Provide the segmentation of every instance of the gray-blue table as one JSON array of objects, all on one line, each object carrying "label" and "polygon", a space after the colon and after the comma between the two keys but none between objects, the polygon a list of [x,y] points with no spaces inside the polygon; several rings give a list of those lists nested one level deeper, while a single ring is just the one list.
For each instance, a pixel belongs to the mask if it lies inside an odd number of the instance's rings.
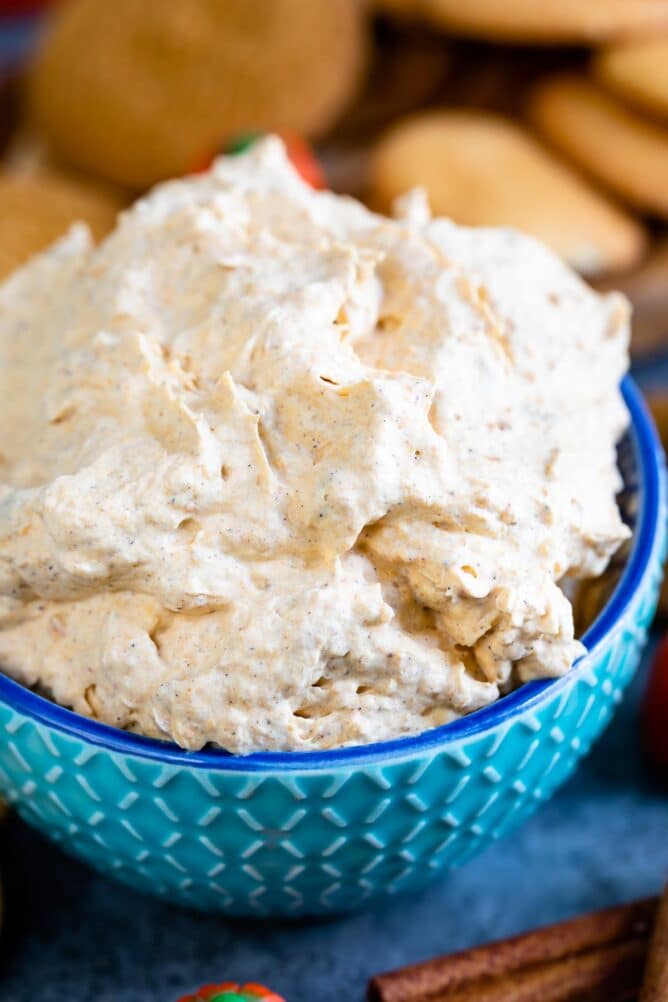
[{"label": "gray-blue table", "polygon": [[14,818],[4,836],[2,863],[10,890],[0,985],[0,1000],[7,1002],[173,1002],[182,992],[208,981],[230,978],[264,981],[292,1002],[362,1002],[365,982],[372,973],[512,933],[574,914],[656,892],[668,872],[668,787],[653,777],[640,754],[637,711],[646,672],[642,669],[610,727],[574,778],[518,831],[414,899],[398,899],[366,913],[324,922],[262,923],[213,917],[175,909],[126,891],[70,860]]}]

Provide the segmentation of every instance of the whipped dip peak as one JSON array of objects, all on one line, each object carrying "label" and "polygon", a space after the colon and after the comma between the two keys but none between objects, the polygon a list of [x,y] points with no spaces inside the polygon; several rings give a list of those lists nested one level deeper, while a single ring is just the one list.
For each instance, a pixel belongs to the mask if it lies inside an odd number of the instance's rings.
[{"label": "whipped dip peak", "polygon": [[628,309],[622,296],[598,295],[537,241],[507,230],[468,229],[431,217],[419,192],[401,201],[395,220],[374,214],[352,199],[310,189],[291,167],[278,140],[269,137],[242,156],[221,158],[207,174],[162,184],[122,215],[114,232],[96,249],[82,225],[0,285],[0,665],[6,673],[84,715],[196,749],[210,742],[240,754],[262,749],[313,749],[374,741],[422,731],[489,703],[527,679],[564,674],[581,652],[563,582],[600,575],[628,533],[615,502],[619,481],[615,446],[629,420],[617,386],[627,367]]}]

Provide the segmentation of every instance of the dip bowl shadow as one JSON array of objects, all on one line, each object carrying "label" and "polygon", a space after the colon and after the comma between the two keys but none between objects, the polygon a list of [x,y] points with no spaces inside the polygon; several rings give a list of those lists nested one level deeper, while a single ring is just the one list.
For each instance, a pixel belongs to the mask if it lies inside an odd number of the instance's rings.
[{"label": "dip bowl shadow", "polygon": [[129,886],[176,903],[239,915],[323,915],[357,908],[374,899],[416,890],[447,869],[454,868],[515,827],[564,782],[608,722],[638,664],[659,591],[666,540],[666,486],[663,454],[640,394],[628,377],[621,386],[633,421],[620,450],[626,510],[630,510],[634,533],[630,554],[612,596],[583,638],[587,652],[564,678],[530,683],[479,712],[416,736],[360,747],[310,753],[264,753],[242,758],[214,750],[188,754],[173,744],[136,736],[84,718],[54,704],[0,674],[0,791],[25,819],[72,854]]}]

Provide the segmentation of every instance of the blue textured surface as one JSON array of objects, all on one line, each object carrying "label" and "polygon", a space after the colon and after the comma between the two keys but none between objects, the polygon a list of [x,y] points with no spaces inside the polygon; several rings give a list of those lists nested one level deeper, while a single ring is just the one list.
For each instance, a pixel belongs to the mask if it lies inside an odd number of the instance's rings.
[{"label": "blue textured surface", "polygon": [[211,754],[192,756],[86,722],[5,680],[0,680],[0,788],[26,819],[70,851],[131,886],[183,903],[241,914],[259,915],[324,913],[358,907],[372,899],[417,890],[442,871],[458,865],[516,826],[564,780],[606,723],[636,667],[656,601],[665,539],[665,485],[658,472],[659,455],[636,394],[628,384],[625,390],[637,433],[634,443],[639,481],[639,519],[632,556],[614,597],[588,636],[589,652],[566,678],[525,688],[491,709],[426,735],[372,748],[291,757],[266,755],[252,761]]}]

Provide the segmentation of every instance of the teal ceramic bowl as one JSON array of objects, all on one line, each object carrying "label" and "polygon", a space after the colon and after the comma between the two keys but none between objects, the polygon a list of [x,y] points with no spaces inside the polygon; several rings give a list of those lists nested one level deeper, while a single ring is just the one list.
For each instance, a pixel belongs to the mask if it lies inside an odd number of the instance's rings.
[{"label": "teal ceramic bowl", "polygon": [[640,395],[628,378],[623,387],[633,424],[619,451],[625,483],[625,506],[634,530],[633,547],[613,596],[583,639],[588,651],[565,678],[530,683],[482,711],[417,736],[373,745],[318,753],[263,753],[244,758],[213,750],[188,754],[174,745],[128,734],[76,715],[0,676],[0,790],[26,820],[71,853],[125,884],[179,903],[236,914],[319,914],[354,909],[373,899],[418,889],[446,869],[457,866],[522,821],[565,780],[605,726],[637,666],[657,600],[665,546],[666,486],[662,452]]}]

